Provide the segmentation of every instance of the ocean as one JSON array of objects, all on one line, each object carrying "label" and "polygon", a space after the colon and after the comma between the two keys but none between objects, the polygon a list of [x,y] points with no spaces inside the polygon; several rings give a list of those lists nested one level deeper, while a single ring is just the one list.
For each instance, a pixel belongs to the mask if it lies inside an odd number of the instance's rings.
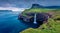
[{"label": "ocean", "polygon": [[18,20],[18,15],[22,12],[0,12],[0,33],[18,33],[23,30],[27,28],[29,27],[21,22],[23,21]]},{"label": "ocean", "polygon": [[39,24],[29,23],[23,22],[22,20],[18,20],[18,15],[22,12],[0,12],[0,33],[18,33],[26,29],[31,28],[35,28],[39,26]]}]

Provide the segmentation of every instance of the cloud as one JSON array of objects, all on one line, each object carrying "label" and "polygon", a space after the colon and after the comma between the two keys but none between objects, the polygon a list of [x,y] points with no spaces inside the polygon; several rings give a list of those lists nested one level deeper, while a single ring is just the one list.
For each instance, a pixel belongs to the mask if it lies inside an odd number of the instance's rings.
[{"label": "cloud", "polygon": [[0,7],[9,7],[22,8],[30,8],[33,3],[37,3],[44,6],[51,6],[51,5],[55,6],[53,5],[60,6],[60,0],[0,0]]},{"label": "cloud", "polygon": [[24,11],[25,9],[24,8],[20,8],[10,7],[0,7],[0,10],[7,10],[18,11]]}]

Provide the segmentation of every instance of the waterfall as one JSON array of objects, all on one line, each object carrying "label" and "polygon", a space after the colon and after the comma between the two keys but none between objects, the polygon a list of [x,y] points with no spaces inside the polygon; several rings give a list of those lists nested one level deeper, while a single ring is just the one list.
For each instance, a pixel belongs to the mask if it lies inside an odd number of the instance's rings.
[{"label": "waterfall", "polygon": [[34,22],[32,23],[37,24],[36,19],[36,13],[34,16]]}]

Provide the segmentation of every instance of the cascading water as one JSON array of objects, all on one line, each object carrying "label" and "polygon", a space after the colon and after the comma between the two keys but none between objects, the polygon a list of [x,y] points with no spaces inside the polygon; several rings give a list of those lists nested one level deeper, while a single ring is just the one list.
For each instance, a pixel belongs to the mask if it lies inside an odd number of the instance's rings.
[{"label": "cascading water", "polygon": [[36,19],[36,13],[34,16],[34,22],[32,23],[37,24]]}]

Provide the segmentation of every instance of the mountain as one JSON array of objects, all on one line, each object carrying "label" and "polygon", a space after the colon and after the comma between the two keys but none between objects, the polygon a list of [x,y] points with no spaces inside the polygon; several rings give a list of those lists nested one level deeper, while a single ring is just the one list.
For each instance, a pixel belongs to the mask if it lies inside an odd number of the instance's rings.
[{"label": "mountain", "polygon": [[57,8],[60,8],[60,6],[47,6],[44,8],[55,8],[53,9]]},{"label": "mountain", "polygon": [[0,10],[0,12],[12,12],[12,10]]},{"label": "mountain", "polygon": [[32,4],[32,7],[30,8],[42,8],[44,6],[37,4]]},{"label": "mountain", "polygon": [[55,8],[53,9],[60,8],[60,6],[44,6],[37,4],[32,4],[32,7],[30,8],[53,8],[51,9]]}]

